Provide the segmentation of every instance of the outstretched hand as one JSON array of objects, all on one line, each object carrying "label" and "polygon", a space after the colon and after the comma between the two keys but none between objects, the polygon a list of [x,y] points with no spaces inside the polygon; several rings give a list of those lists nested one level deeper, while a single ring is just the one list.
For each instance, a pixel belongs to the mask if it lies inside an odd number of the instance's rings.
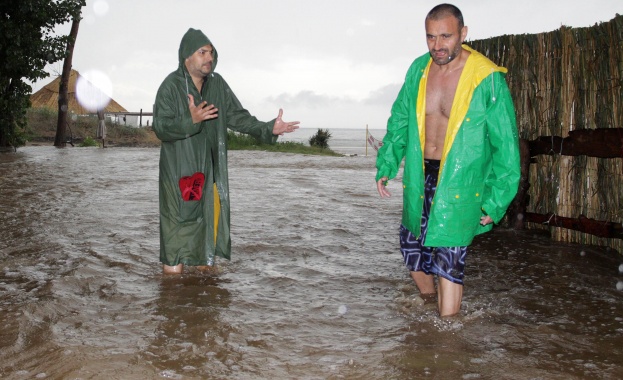
[{"label": "outstretched hand", "polygon": [[278,117],[276,119],[273,129],[273,135],[282,135],[285,133],[289,133],[299,128],[300,121],[289,122],[285,122],[282,120],[283,110],[279,109]]},{"label": "outstretched hand", "polygon": [[195,106],[194,97],[190,94],[188,94],[189,104],[189,108],[191,115],[193,124],[195,124],[205,120],[213,119],[218,117],[218,109],[212,104],[208,105],[206,101],[201,102],[198,106]]}]

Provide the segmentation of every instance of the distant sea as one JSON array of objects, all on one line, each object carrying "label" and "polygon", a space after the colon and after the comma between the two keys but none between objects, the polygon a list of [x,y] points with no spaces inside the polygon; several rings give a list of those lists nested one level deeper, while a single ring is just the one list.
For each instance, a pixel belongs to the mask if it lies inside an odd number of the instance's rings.
[{"label": "distant sea", "polygon": [[[329,141],[329,148],[339,153],[351,155],[366,155],[366,146],[367,142],[366,129],[336,128],[327,128],[331,134]],[[309,146],[309,139],[318,132],[318,128],[301,128],[293,132],[280,137],[278,141],[288,141],[299,142]],[[368,129],[368,133],[373,136],[376,140],[382,140],[386,132],[386,129]],[[376,151],[368,144],[367,149],[367,155],[376,155]]]}]

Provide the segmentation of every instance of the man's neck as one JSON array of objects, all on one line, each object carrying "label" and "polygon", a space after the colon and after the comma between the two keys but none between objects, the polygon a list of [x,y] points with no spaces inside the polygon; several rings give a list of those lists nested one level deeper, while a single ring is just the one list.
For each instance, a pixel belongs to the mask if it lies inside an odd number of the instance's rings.
[{"label": "man's neck", "polygon": [[201,91],[205,77],[199,77],[193,76],[191,75],[192,80],[199,93],[201,93]]}]

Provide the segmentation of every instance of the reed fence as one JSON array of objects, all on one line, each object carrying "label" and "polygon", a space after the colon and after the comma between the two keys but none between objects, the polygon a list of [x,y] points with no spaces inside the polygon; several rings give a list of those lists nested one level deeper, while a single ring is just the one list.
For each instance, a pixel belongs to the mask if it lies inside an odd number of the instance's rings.
[{"label": "reed fence", "polygon": [[599,151],[604,147],[595,143],[591,151],[576,155],[567,155],[555,145],[572,135],[572,131],[623,128],[623,16],[617,14],[612,20],[585,28],[562,27],[558,30],[540,34],[508,35],[467,42],[470,46],[484,54],[496,63],[508,69],[507,79],[515,104],[520,137],[534,144],[552,140],[552,149],[546,153],[530,155],[532,163],[527,171],[526,214],[534,216],[524,219],[526,228],[545,228],[550,230],[553,239],[560,241],[606,246],[623,253],[623,239],[616,237],[604,237],[551,223],[545,223],[534,215],[565,218],[579,221],[588,219],[619,227],[623,221],[623,165],[621,157],[604,157]]}]

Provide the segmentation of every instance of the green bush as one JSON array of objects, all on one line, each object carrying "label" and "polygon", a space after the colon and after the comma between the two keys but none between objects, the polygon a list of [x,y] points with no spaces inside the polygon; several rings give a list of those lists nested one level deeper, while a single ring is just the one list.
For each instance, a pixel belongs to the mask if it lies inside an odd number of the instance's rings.
[{"label": "green bush", "polygon": [[79,145],[79,147],[95,147],[99,146],[98,142],[96,140],[89,136],[87,136]]},{"label": "green bush", "polygon": [[328,129],[321,129],[319,128],[316,134],[312,136],[309,140],[309,145],[312,147],[317,147],[323,149],[328,149],[329,145],[328,143],[330,138],[331,138],[331,134]]},{"label": "green bush", "polygon": [[234,149],[232,150],[240,149],[244,149],[252,147],[256,147],[262,145],[262,144],[253,137],[249,135],[235,132],[230,130],[228,130],[227,140],[228,144],[228,149]]},{"label": "green bush", "polygon": [[258,142],[254,137],[248,135],[230,131],[228,131],[228,150],[257,150],[273,152],[278,152],[304,154],[328,155],[333,156],[343,156],[340,154],[332,151],[332,150],[315,146],[308,146],[299,142],[278,142],[275,144],[266,144]]}]

